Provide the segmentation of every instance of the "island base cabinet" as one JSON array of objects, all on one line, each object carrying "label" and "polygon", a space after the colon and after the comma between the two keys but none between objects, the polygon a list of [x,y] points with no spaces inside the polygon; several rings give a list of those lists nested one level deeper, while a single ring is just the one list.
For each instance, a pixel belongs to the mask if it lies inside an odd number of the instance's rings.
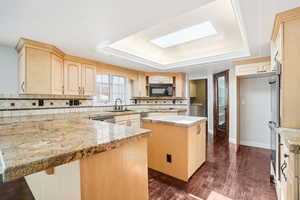
[{"label": "island base cabinet", "polygon": [[154,123],[147,121],[143,121],[143,128],[150,129],[152,133],[149,137],[148,154],[148,166],[152,169],[174,177],[187,182],[189,179],[201,165],[205,162],[206,158],[206,121],[200,122],[190,127],[178,126],[166,123]]},{"label": "island base cabinet", "polygon": [[137,141],[126,144],[107,152],[98,154],[81,160],[81,199],[84,200],[148,200],[148,179],[147,156],[147,138],[144,138]]},{"label": "island base cabinet", "polygon": [[27,183],[31,190],[33,195],[36,200],[115,200],[148,200],[148,179],[147,156],[147,144],[148,140],[146,136],[145,138],[135,139],[121,145],[117,148],[82,159],[79,161],[74,161],[54,168],[54,173],[48,174],[44,171],[29,175],[25,177]]}]

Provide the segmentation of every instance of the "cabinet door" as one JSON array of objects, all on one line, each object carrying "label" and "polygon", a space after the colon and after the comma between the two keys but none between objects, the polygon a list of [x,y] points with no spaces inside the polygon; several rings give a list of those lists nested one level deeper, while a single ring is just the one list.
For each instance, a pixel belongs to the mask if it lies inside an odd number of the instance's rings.
[{"label": "cabinet door", "polygon": [[189,143],[188,144],[188,164],[189,176],[190,176],[205,162],[206,158],[206,130],[205,123],[202,122],[189,128],[188,139]]},{"label": "cabinet door", "polygon": [[196,97],[197,96],[196,85],[193,81],[190,81],[190,88],[189,89],[190,93],[190,97]]},{"label": "cabinet door", "polygon": [[131,120],[131,127],[136,128],[140,128],[141,126],[140,119],[134,119],[136,120]]},{"label": "cabinet door", "polygon": [[170,76],[150,76],[149,79],[149,83],[162,84],[172,84],[172,77]]},{"label": "cabinet door", "polygon": [[176,86],[175,84],[176,88],[176,97],[183,97],[184,78],[183,75],[179,74],[181,75],[177,75],[175,81],[176,79]]},{"label": "cabinet door", "polygon": [[65,94],[68,95],[80,95],[82,94],[81,81],[81,64],[79,63],[68,61],[64,61],[64,80]]},{"label": "cabinet door", "polygon": [[63,59],[53,54],[51,55],[52,77],[52,94],[59,95],[63,94],[64,92],[64,86],[63,67]]},{"label": "cabinet door", "polygon": [[84,64],[82,67],[82,81],[83,95],[90,96],[91,96],[95,95],[96,79],[96,67],[91,65]]},{"label": "cabinet door", "polygon": [[242,76],[256,74],[258,70],[258,67],[256,62],[255,64],[251,64],[241,65],[236,66],[236,76]]},{"label": "cabinet door", "polygon": [[25,65],[26,70],[25,71],[25,81],[23,84],[22,88],[24,89],[24,93],[29,94],[51,94],[51,55],[49,52],[42,50],[33,48],[29,48],[27,47],[25,52],[26,56]]},{"label": "cabinet door", "polygon": [[23,48],[19,54],[18,59],[18,70],[19,86],[19,92],[20,94],[24,94],[25,92],[25,79],[26,75],[25,77],[26,69],[26,59],[25,48]]}]

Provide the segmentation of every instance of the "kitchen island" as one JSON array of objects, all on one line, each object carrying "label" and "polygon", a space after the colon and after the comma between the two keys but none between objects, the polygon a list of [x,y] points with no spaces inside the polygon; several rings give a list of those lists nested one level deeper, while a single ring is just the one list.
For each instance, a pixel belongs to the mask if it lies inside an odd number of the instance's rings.
[{"label": "kitchen island", "polygon": [[148,166],[150,168],[182,180],[187,182],[194,173],[206,160],[206,123],[207,119],[204,117],[178,116],[157,116],[155,117],[151,117],[143,118],[143,128],[150,129],[151,131],[151,136],[149,136],[148,151]]},{"label": "kitchen island", "polygon": [[110,123],[95,121],[79,117],[75,117],[68,119],[15,123],[0,126],[0,168],[2,176],[1,182],[6,182],[24,177],[36,199],[127,199],[148,199],[147,150],[147,141],[149,130],[118,125]]}]

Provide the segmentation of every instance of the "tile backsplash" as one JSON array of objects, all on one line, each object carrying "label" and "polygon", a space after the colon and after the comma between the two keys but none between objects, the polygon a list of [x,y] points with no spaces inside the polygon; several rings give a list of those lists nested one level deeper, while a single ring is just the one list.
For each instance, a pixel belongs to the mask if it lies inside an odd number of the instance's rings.
[{"label": "tile backsplash", "polygon": [[[95,112],[93,111],[102,112],[112,110],[114,106],[105,106],[97,105],[92,98],[84,98],[76,96],[65,96],[39,95],[14,95],[0,94],[0,117],[4,117],[25,116],[32,115],[55,114],[63,113],[86,112]],[[152,107],[156,107],[167,108],[171,106],[169,105],[162,105],[157,102],[155,104],[149,105],[126,105],[133,109],[139,109]],[[185,108],[187,105],[172,105],[171,107]],[[165,104],[165,102],[161,103]]]}]

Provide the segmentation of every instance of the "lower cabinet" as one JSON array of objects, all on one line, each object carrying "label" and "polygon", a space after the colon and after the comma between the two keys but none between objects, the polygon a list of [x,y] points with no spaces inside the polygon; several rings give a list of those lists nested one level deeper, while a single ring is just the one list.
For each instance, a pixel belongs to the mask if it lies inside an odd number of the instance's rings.
[{"label": "lower cabinet", "polygon": [[299,154],[297,154],[290,152],[286,144],[284,143],[281,147],[281,155],[280,174],[281,176],[279,184],[279,195],[278,199],[281,200],[297,200],[300,198],[299,195],[300,188],[298,183],[299,181],[298,179],[300,171],[299,170],[300,161],[299,160]]},{"label": "lower cabinet", "polygon": [[115,123],[120,125],[124,125],[135,128],[140,128],[141,126],[140,118],[140,114],[136,114],[132,115],[128,115],[116,116],[115,119]]},{"label": "lower cabinet", "polygon": [[147,156],[147,138],[141,138],[143,139],[130,141],[121,145],[117,148],[101,153],[96,154],[86,158],[68,163],[54,168],[54,173],[49,175],[44,171],[39,172],[25,177],[26,182],[31,190],[33,195],[36,200],[96,200],[100,199],[107,200],[123,200],[127,199],[134,200],[148,200],[148,179]]},{"label": "lower cabinet", "polygon": [[198,123],[190,127],[178,126],[172,124],[162,123],[154,123],[146,121],[143,121],[143,128],[151,130],[151,135],[148,140],[148,166],[152,169],[174,177],[184,181],[188,181],[189,179],[200,166],[205,162],[206,158],[206,122],[204,121]]}]

